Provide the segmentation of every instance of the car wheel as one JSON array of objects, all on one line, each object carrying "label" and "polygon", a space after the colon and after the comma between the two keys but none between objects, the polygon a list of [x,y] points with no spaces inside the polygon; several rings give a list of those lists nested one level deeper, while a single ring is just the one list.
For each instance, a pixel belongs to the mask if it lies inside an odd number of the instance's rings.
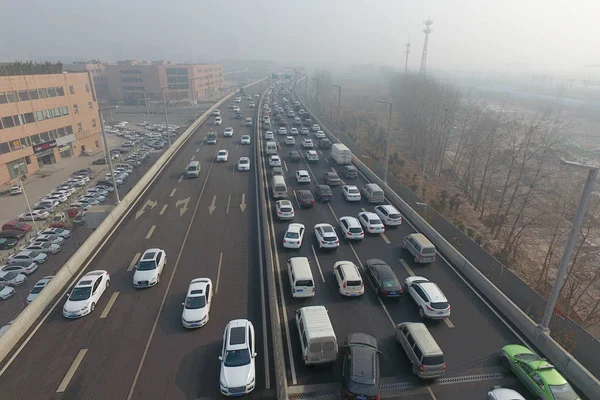
[{"label": "car wheel", "polygon": [[419,314],[422,319],[426,318],[425,317],[424,309],[421,306],[419,309]]},{"label": "car wheel", "polygon": [[23,221],[25,220],[22,218],[17,219],[22,222]]},{"label": "car wheel", "polygon": [[95,303],[92,303],[90,309],[90,313],[94,311],[95,309]]}]

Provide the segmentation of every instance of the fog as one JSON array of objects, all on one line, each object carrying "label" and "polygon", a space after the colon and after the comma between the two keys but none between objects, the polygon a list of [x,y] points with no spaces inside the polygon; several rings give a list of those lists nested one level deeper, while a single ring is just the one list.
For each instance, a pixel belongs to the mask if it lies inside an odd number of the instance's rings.
[{"label": "fog", "polygon": [[589,0],[573,2],[554,0],[468,0],[422,1],[387,0],[376,1],[356,0],[306,0],[297,2],[268,0],[241,1],[133,0],[105,0],[98,2],[75,0],[55,0],[51,2],[36,0],[1,0],[4,18],[1,28],[0,60],[54,58],[77,59],[98,58],[103,60],[134,59],[168,59],[176,61],[213,61],[225,58],[274,60],[284,64],[347,63],[369,63],[398,66],[404,66],[404,42],[412,43],[409,68],[418,69],[423,43],[423,21],[429,17],[434,21],[429,43],[428,67],[441,69],[489,69],[516,68],[539,73],[582,73],[584,64],[599,63],[600,28],[596,18],[600,13],[600,2]]}]

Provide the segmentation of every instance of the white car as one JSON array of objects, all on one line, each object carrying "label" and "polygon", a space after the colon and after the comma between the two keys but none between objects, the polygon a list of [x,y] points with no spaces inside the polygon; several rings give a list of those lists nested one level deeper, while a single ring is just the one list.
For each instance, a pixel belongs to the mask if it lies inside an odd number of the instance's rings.
[{"label": "white car", "polygon": [[[0,299],[2,300],[6,300],[13,296],[16,293],[15,289],[11,286],[7,284],[0,284]],[[2,334],[2,329],[0,329],[0,337]]]},{"label": "white car", "polygon": [[254,108],[255,107],[255,103],[254,102],[250,102],[252,103],[249,103],[249,108]]},{"label": "white car", "polygon": [[159,283],[161,274],[166,264],[166,251],[156,248],[151,248],[144,252],[139,262],[135,266],[135,271],[133,275],[133,287],[140,288],[150,287]]},{"label": "white car", "polygon": [[47,219],[50,215],[49,211],[35,210],[30,213],[29,212],[21,214],[18,216],[18,220],[21,221],[34,221],[43,220]]},{"label": "white car", "polygon": [[24,285],[28,279],[26,275],[24,274],[12,271],[2,271],[0,274],[0,283],[8,284],[16,287]]},{"label": "white car", "polygon": [[282,163],[280,157],[277,155],[271,155],[269,158],[269,166],[272,167],[281,167]]},{"label": "white car", "polygon": [[223,395],[230,396],[240,396],[252,392],[255,388],[256,384],[255,375],[255,359],[257,355],[255,345],[255,333],[253,325],[249,320],[243,319],[229,321],[224,331],[222,349],[219,359],[221,363],[220,380],[220,390]]},{"label": "white car", "polygon": [[247,145],[251,144],[251,139],[250,135],[243,135],[241,138],[241,144],[243,145]]},{"label": "white car", "polygon": [[293,135],[298,135],[299,133],[297,128],[294,127],[290,129],[290,134]]},{"label": "white car", "polygon": [[37,251],[41,253],[46,253],[56,254],[62,250],[60,245],[47,242],[37,242],[33,242],[20,248],[20,251],[26,251],[28,250]]},{"label": "white car", "polygon": [[313,132],[317,132],[318,131],[321,129],[319,125],[317,124],[313,124],[311,128]]},{"label": "white car", "polygon": [[304,139],[303,138],[302,143],[303,148],[314,148],[314,144],[312,140],[313,139]]},{"label": "white car", "polygon": [[358,268],[355,264],[349,261],[337,261],[333,267],[333,273],[339,288],[339,293],[344,296],[355,297],[364,294],[364,284]]},{"label": "white car", "polygon": [[188,288],[187,295],[184,303],[182,303],[183,307],[182,316],[181,318],[182,324],[185,328],[196,328],[204,326],[209,320],[209,316],[213,291],[213,286],[212,281],[208,278],[197,278],[192,280]]},{"label": "white car", "polygon": [[287,132],[287,128],[283,127],[280,127],[278,130],[278,134],[281,135],[287,135],[288,131]]},{"label": "white car", "polygon": [[222,123],[222,119],[219,115],[218,117],[215,117],[214,121],[214,125],[221,125]]},{"label": "white car", "polygon": [[274,139],[274,135],[272,131],[266,131],[264,136],[266,140],[270,140]]},{"label": "white car", "polygon": [[28,304],[30,303],[37,298],[41,291],[43,290],[53,277],[54,276],[46,276],[38,281],[31,290],[27,298],[26,297],[26,301]]},{"label": "white car", "polygon": [[325,248],[331,249],[332,248],[339,248],[339,239],[337,235],[333,226],[325,223],[321,223],[314,226],[314,233],[320,249]]},{"label": "white car", "polygon": [[237,167],[238,171],[250,171],[250,159],[247,157],[240,157],[239,161],[238,159]]},{"label": "white car", "polygon": [[317,152],[314,150],[307,150],[305,153],[306,160],[312,162],[317,162],[319,161],[319,157]]},{"label": "white car", "polygon": [[303,135],[309,135],[309,129],[306,127],[302,127],[300,133]]},{"label": "white car", "polygon": [[216,157],[216,161],[219,162],[227,162],[228,160],[228,151],[226,150],[219,150],[217,153]]},{"label": "white car", "polygon": [[26,261],[20,262],[15,262],[11,264],[0,267],[0,271],[5,272],[14,272],[21,273],[26,275],[30,275],[38,269],[38,264],[34,262]]},{"label": "white car", "polygon": [[63,316],[67,318],[80,318],[93,312],[100,299],[110,284],[110,274],[105,270],[95,270],[88,273],[81,278],[69,294],[66,302],[63,307]]},{"label": "white car", "polygon": [[309,172],[306,170],[297,170],[295,174],[296,176],[297,183],[310,183],[311,181]]},{"label": "white car", "polygon": [[361,199],[361,194],[357,186],[353,185],[346,185],[342,186],[342,193],[344,197],[347,201],[360,201]]},{"label": "white car", "polygon": [[98,195],[90,193],[86,193],[80,197],[81,200],[85,200],[90,202],[90,204],[94,204],[95,202],[102,203],[106,200],[106,197],[98,194]]},{"label": "white car", "polygon": [[448,301],[442,292],[436,284],[423,277],[417,276],[412,276],[405,279],[404,293],[409,293],[419,308],[419,314],[421,318],[440,319],[448,318],[450,316],[451,308]]},{"label": "white car", "polygon": [[63,238],[68,239],[71,235],[71,231],[67,229],[57,228],[48,228],[40,232],[40,235],[56,235]]},{"label": "white car", "polygon": [[360,240],[364,238],[364,231],[358,219],[354,217],[348,216],[344,216],[339,219],[339,225],[342,232],[345,238],[351,240]]},{"label": "white car", "polygon": [[69,197],[63,194],[54,193],[47,196],[42,199],[44,201],[56,201],[60,203],[63,203],[67,201]]},{"label": "white car", "polygon": [[18,253],[12,255],[7,259],[8,264],[12,264],[23,261],[34,262],[38,264],[41,264],[47,261],[48,257],[48,254],[38,252],[38,251],[27,250],[25,251],[21,251]]},{"label": "white car", "polygon": [[23,192],[22,186],[18,184],[17,184],[10,186],[10,194],[13,195],[22,194]]},{"label": "white car", "polygon": [[61,236],[57,235],[49,234],[41,234],[40,232],[40,234],[30,240],[30,243],[37,242],[47,242],[60,245],[63,245],[65,241],[65,238]]},{"label": "white car", "polygon": [[494,387],[494,389],[490,390],[487,395],[487,400],[525,400],[525,398],[517,392],[511,389],[504,388],[498,387]]},{"label": "white car", "polygon": [[303,224],[295,223],[290,223],[286,228],[284,232],[283,239],[283,248],[298,249],[301,247],[305,231],[305,227]]},{"label": "white car", "polygon": [[383,223],[387,226],[396,226],[401,225],[402,221],[402,217],[400,213],[396,208],[391,205],[379,205],[374,208],[375,215],[376,213]]},{"label": "white car", "polygon": [[369,233],[373,233],[377,234],[385,232],[385,226],[379,217],[375,213],[371,212],[362,212],[358,214],[358,218],[361,224]]},{"label": "white car", "polygon": [[326,136],[324,132],[320,130],[315,133],[315,137],[318,139],[322,139],[327,137]]},{"label": "white car", "polygon": [[277,218],[281,220],[287,220],[294,219],[295,213],[292,202],[288,200],[278,200],[276,203],[276,210]]},{"label": "white car", "polygon": [[288,145],[295,145],[296,143],[295,138],[292,136],[286,136],[285,140],[285,144]]},{"label": "white car", "polygon": [[233,135],[233,128],[231,127],[226,127],[224,131],[224,137],[232,137]]},{"label": "white car", "polygon": [[213,109],[212,115],[215,116],[220,116],[221,114],[219,109],[215,109],[214,111]]}]

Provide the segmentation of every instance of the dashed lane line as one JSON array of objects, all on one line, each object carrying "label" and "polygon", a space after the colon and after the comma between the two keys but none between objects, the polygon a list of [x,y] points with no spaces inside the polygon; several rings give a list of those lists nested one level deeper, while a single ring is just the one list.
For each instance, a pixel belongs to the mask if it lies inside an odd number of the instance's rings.
[{"label": "dashed lane line", "polygon": [[156,225],[153,225],[150,229],[145,238],[148,239],[150,239],[156,227]]},{"label": "dashed lane line", "polygon": [[102,313],[100,316],[100,319],[105,319],[113,306],[119,294],[119,292],[114,292],[109,300]]},{"label": "dashed lane line", "polygon": [[56,391],[58,393],[63,393],[66,389],[73,377],[78,368],[86,354],[89,349],[81,349],[78,353],[76,357],[71,366],[64,377]]}]

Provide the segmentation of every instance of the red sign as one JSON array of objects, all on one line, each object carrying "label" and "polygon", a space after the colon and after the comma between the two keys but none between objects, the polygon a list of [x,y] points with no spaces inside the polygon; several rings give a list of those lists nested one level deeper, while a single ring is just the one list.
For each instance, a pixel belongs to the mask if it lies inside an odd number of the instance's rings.
[{"label": "red sign", "polygon": [[34,153],[38,153],[58,146],[56,140],[52,140],[50,141],[39,144],[33,146],[34,152]]}]

